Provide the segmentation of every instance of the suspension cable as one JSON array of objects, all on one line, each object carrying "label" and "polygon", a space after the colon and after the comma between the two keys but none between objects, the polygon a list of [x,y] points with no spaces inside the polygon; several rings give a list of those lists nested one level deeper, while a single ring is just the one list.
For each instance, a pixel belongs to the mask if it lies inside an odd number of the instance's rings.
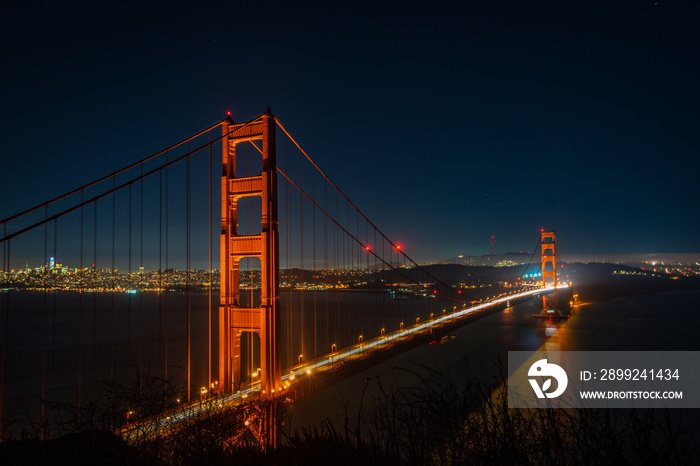
[{"label": "suspension cable", "polygon": [[[341,224],[322,208],[304,191],[277,166],[277,171],[306,198],[313,203],[314,206],[322,212],[339,228],[349,237],[353,239],[358,245],[363,246],[362,242],[345,228]],[[414,280],[393,266],[378,255],[377,255],[375,251],[371,250],[366,251],[371,254],[380,261],[399,274],[410,281]],[[449,286],[441,282],[430,275],[434,279],[444,286],[449,288]]]},{"label": "suspension cable", "polygon": [[[55,214],[43,220],[10,234],[5,233],[0,242],[4,242],[67,214],[120,190],[130,186],[135,183],[156,173],[167,168],[223,139],[230,134],[240,130],[245,127],[257,121],[259,117],[232,129],[228,133],[208,142],[193,150],[188,152],[177,158],[128,181],[121,184],[93,197],[86,201],[81,200],[79,204],[73,206]],[[43,203],[27,211],[2,221],[1,223],[20,217],[20,216],[37,209],[44,205]],[[194,136],[177,145],[190,141]],[[170,149],[166,149],[158,154],[166,153]],[[74,191],[76,193],[85,188],[84,187]],[[137,167],[138,163],[132,165]],[[219,125],[214,125],[211,129]],[[108,180],[109,176],[104,178]],[[94,185],[93,182],[90,186]]]},{"label": "suspension cable", "polygon": [[[333,186],[341,196],[345,199],[347,203],[355,209],[363,219],[367,222],[393,247],[416,267],[441,285],[451,290],[451,288],[433,275],[428,271],[418,264],[412,259],[402,250],[398,249],[396,244],[389,239],[382,231],[363,214],[325,173],[319,167],[301,147],[298,143],[277,119],[275,119],[276,123],[305,156],[310,163],[323,175],[327,182]],[[297,189],[301,189],[298,186]]]},{"label": "suspension cable", "polygon": [[165,149],[151,155],[139,161],[135,162],[128,166],[114,172],[99,179],[68,192],[21,212],[1,220],[0,220],[1,225],[32,212],[78,193],[93,186],[127,171],[141,164],[143,164],[169,151],[178,147],[223,124],[227,120],[223,120]]},{"label": "suspension cable", "polygon": [[[524,269],[520,277],[520,280],[523,280],[522,279],[529,267],[532,263],[535,255],[539,246],[540,246],[540,239],[538,239],[538,241],[534,249],[533,248],[533,253],[530,260],[529,264]],[[541,263],[539,268],[541,269]]]}]

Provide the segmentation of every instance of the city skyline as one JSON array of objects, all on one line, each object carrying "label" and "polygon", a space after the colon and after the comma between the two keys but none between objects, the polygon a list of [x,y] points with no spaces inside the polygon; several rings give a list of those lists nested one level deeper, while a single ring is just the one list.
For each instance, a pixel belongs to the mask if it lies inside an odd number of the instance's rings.
[{"label": "city skyline", "polygon": [[[640,254],[614,254],[587,256],[575,255],[564,258],[559,258],[558,262],[567,264],[596,262],[601,263],[612,263],[637,267],[652,266],[700,266],[700,253],[676,253],[668,254],[642,253]],[[518,253],[506,253],[486,254],[470,256],[460,256],[438,260],[419,263],[418,266],[424,266],[444,264],[453,264],[480,267],[486,266],[497,267],[508,267],[528,264],[532,266],[539,266],[540,257],[538,251],[534,254],[522,251]],[[54,270],[53,260],[56,268],[68,272],[96,270],[126,274],[152,273],[162,271],[186,272],[188,269],[181,268],[174,266],[167,268],[149,267],[136,265],[130,270],[117,267],[112,269],[110,265],[87,264],[82,267],[75,264],[65,264],[51,256],[48,261],[41,263],[31,263],[27,260],[23,261],[24,266],[13,267],[7,272]],[[365,267],[354,264],[345,264],[342,268],[316,269],[333,271],[338,270],[358,270],[373,269],[373,267]],[[218,264],[213,264],[211,269],[195,265],[191,266],[190,271],[220,273]],[[259,265],[252,262],[247,266],[241,269],[241,273],[260,272]],[[280,270],[301,270],[297,265],[287,267],[281,267]],[[410,267],[397,262],[393,265],[398,268]],[[303,269],[308,271],[314,270],[312,265]],[[531,262],[524,261],[529,258],[533,258]]]}]

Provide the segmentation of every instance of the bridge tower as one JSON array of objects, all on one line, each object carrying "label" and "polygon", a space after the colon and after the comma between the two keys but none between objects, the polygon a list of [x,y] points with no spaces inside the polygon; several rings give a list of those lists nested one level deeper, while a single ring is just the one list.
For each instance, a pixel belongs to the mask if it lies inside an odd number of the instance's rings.
[{"label": "bridge tower", "polygon": [[[257,333],[260,338],[261,365],[260,370],[261,393],[263,398],[272,398],[281,387],[281,364],[279,340],[281,336],[281,316],[279,312],[279,243],[278,230],[276,144],[275,139],[276,121],[270,110],[253,121],[237,125],[229,119],[223,123],[223,158],[220,254],[219,358],[219,384],[224,393],[234,392],[241,384],[241,333],[246,332]],[[246,257],[259,257],[261,269],[261,303],[259,308],[241,306],[239,284],[239,261]],[[261,234],[245,236],[238,233],[238,202],[242,197],[261,196],[262,216]],[[259,176],[243,177],[236,176],[236,146],[240,143],[261,140],[262,170]]]},{"label": "bridge tower", "polygon": [[[541,261],[542,279],[543,285],[547,287],[551,286],[556,288],[557,284],[556,251],[556,241],[554,232],[548,232],[541,230]],[[543,295],[543,315],[553,314],[557,313],[557,291]]]}]

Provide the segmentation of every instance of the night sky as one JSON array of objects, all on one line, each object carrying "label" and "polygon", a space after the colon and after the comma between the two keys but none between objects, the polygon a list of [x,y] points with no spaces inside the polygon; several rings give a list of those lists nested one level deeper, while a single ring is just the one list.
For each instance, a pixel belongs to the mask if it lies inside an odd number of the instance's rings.
[{"label": "night sky", "polygon": [[700,253],[700,197],[697,159],[700,122],[700,3],[635,1],[479,2],[322,2],[174,2],[3,2],[0,6],[0,52],[2,68],[0,214],[3,218],[142,158],[222,119],[230,109],[236,121],[246,121],[270,108],[324,171],[378,227],[418,260],[489,252],[491,235],[496,237],[496,253],[534,249],[540,228],[555,230],[561,250],[571,255],[650,252]]}]

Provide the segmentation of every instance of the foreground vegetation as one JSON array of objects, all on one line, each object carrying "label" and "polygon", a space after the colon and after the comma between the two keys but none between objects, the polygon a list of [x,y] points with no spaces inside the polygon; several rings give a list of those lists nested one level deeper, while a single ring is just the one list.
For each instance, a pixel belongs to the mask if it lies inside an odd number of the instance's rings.
[{"label": "foreground vegetation", "polygon": [[283,425],[277,448],[264,449],[245,421],[260,419],[267,407],[260,402],[224,409],[215,405],[203,414],[190,416],[173,428],[153,428],[153,423],[133,424],[130,429],[123,429],[125,409],[131,409],[135,419],[158,419],[157,414],[173,407],[171,402],[176,390],[167,383],[154,379],[135,380],[132,387],[112,387],[105,399],[88,407],[52,406],[52,430],[61,434],[49,440],[40,440],[48,425],[15,425],[14,436],[0,444],[0,464],[97,464],[101,465],[182,464],[277,464],[292,465],[323,464],[344,465],[367,464],[409,465],[486,464],[700,464],[697,410],[597,410],[509,409],[502,384],[487,385],[462,375],[450,378],[435,372],[416,389],[382,388],[382,396],[365,402],[365,414],[348,413],[342,426],[329,423],[288,432]]}]

